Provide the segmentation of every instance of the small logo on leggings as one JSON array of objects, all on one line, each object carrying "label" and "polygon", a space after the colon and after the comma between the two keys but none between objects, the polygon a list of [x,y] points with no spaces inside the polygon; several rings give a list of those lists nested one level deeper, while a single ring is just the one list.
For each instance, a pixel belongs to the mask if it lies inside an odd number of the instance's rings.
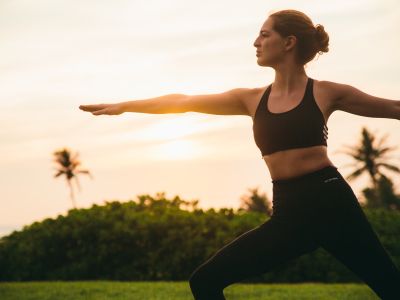
[{"label": "small logo on leggings", "polygon": [[326,183],[331,181],[339,179],[336,177],[332,177],[334,178],[331,178],[324,180],[324,183]]}]

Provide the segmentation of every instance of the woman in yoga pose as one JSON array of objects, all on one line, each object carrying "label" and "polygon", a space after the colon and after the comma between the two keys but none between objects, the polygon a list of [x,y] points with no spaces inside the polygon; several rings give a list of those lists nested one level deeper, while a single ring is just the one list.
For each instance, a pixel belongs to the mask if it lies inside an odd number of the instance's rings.
[{"label": "woman in yoga pose", "polygon": [[321,24],[314,25],[308,16],[296,10],[282,10],[268,15],[254,43],[258,65],[273,68],[275,72],[274,82],[264,87],[256,88],[237,88],[218,94],[196,95],[170,94],[154,98],[107,104],[82,105],[78,108],[96,115],[116,115],[125,112],[134,112],[158,114],[193,112],[223,115],[246,115],[252,117],[254,139],[270,172],[273,186],[273,214],[266,222],[244,233],[217,251],[206,261],[196,268],[191,275],[189,281],[194,298],[198,300],[225,300],[223,289],[231,284],[256,275],[260,275],[283,263],[322,247],[346,266],[371,288],[381,299],[400,299],[400,272],[384,248],[370,224],[350,186],[327,156],[328,118],[336,110],[367,117],[400,119],[400,102],[369,95],[349,85],[326,81],[321,81],[308,77],[303,66],[315,57],[317,53],[328,52],[329,37]]}]

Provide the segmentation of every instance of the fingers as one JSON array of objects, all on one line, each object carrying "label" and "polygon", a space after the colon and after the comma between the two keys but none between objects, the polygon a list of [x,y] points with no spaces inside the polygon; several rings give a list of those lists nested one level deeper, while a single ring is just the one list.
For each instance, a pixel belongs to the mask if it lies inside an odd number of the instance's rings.
[{"label": "fingers", "polygon": [[103,115],[101,114],[114,115],[120,114],[123,112],[119,106],[114,104],[92,104],[90,105],[81,105],[80,104],[79,109],[90,112],[94,115]]},{"label": "fingers", "polygon": [[93,115],[97,115],[106,114],[106,109],[102,109],[104,110],[100,110],[92,112]]},{"label": "fingers", "polygon": [[97,111],[103,109],[109,105],[107,104],[93,104],[91,105],[80,105],[79,108],[80,109],[84,111],[88,111],[90,112]]}]

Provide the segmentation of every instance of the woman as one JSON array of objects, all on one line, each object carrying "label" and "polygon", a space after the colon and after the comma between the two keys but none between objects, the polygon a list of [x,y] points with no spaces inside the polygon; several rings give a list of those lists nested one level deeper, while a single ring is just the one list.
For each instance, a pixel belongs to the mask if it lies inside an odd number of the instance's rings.
[{"label": "woman", "polygon": [[224,299],[223,289],[231,284],[256,275],[260,275],[283,263],[322,247],[350,269],[383,299],[400,299],[400,273],[384,248],[363,212],[357,199],[351,188],[327,156],[327,121],[332,111],[339,110],[367,117],[400,119],[400,102],[368,95],[349,85],[311,79],[305,72],[304,65],[315,57],[318,52],[328,52],[329,37],[320,23],[315,27],[308,16],[296,10],[282,10],[269,15],[253,45],[257,48],[257,65],[272,67],[275,71],[274,83],[262,88],[237,88],[219,94],[197,95],[170,94],[155,98],[109,104],[81,105],[80,109],[91,112],[95,115],[114,115],[126,112],[157,113],[171,113],[196,112],[223,115],[247,115],[252,117],[254,138],[269,169],[273,185],[273,214],[266,222],[241,235],[219,250],[192,273],[189,282],[194,298],[211,300]]}]

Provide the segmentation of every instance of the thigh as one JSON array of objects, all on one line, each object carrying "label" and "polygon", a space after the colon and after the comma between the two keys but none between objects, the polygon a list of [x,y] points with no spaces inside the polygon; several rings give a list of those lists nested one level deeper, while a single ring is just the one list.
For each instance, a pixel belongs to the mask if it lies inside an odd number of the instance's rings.
[{"label": "thigh", "polygon": [[198,267],[197,272],[201,272],[220,286],[225,287],[230,284],[237,282],[250,277],[260,275],[272,269],[272,268],[308,252],[314,251],[317,247],[314,241],[310,239],[307,229],[297,224],[288,222],[272,217],[262,224],[242,234],[220,249],[209,259],[204,263]]},{"label": "thigh", "polygon": [[325,211],[322,210],[320,226],[318,226],[316,240],[323,248],[345,265],[379,294],[392,289],[396,283],[396,287],[400,282],[400,273],[381,243],[376,233],[367,218],[359,203],[357,198],[348,184],[344,182],[336,182],[335,189],[330,192],[323,201],[325,204]]}]

